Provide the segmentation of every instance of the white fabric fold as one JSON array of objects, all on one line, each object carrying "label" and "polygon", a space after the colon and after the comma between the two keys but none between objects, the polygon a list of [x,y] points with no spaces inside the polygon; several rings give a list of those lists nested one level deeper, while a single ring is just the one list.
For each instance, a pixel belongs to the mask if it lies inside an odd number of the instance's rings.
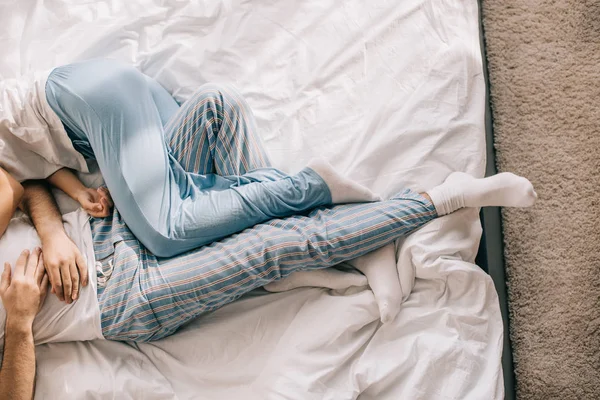
[{"label": "white fabric fold", "polygon": [[[74,3],[70,1],[56,0],[44,2],[3,1],[0,5],[0,42],[3,52],[0,79],[87,58],[112,57],[131,63],[158,80],[180,100],[187,99],[200,84],[210,81],[235,83],[255,112],[258,128],[275,165],[290,172],[298,170],[314,156],[323,156],[342,172],[386,198],[406,187],[422,192],[440,184],[451,171],[464,171],[481,178],[485,163],[484,107],[485,91],[478,33],[478,13],[476,0],[410,1],[263,0],[123,1]],[[501,348],[503,327],[492,280],[473,263],[481,231],[477,212],[460,212],[434,221],[399,245],[398,266],[404,302],[396,319],[382,327],[373,293],[364,287],[337,292],[318,289],[301,289],[286,293],[262,295],[260,291],[196,321],[163,342],[133,346],[103,341],[46,345],[38,347],[37,398],[203,399],[251,398],[268,399],[433,399],[502,398]]]}]

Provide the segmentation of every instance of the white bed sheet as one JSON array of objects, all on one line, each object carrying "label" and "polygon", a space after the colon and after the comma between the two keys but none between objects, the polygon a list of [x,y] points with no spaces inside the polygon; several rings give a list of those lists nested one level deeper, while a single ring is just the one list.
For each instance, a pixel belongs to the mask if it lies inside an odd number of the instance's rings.
[{"label": "white bed sheet", "polygon": [[[454,169],[482,176],[485,162],[484,85],[478,35],[478,13],[476,0],[345,1],[329,0],[269,0],[143,1],[0,0],[0,79],[91,57],[112,57],[134,64],[184,101],[202,82],[233,82],[248,100],[257,117],[259,129],[276,166],[289,171],[298,170],[312,155],[322,155],[351,177],[388,196],[406,186],[422,191],[439,183]],[[398,265],[405,301],[397,319],[382,327],[372,292],[364,288],[338,292],[309,288],[269,296],[256,292],[192,323],[177,334],[160,342],[135,346],[105,341],[39,345],[36,398],[151,399],[498,399],[504,397],[501,365],[502,325],[497,296],[491,279],[473,263],[481,232],[477,210],[464,210],[432,222],[400,244]]]}]

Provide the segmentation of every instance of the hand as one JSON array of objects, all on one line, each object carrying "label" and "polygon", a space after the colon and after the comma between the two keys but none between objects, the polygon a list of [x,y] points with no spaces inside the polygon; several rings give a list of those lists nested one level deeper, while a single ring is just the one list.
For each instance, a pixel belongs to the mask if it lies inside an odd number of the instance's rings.
[{"label": "hand", "polygon": [[102,218],[109,216],[113,206],[113,202],[107,187],[101,187],[97,189],[86,188],[78,193],[76,198],[84,210],[93,217]]},{"label": "hand", "polygon": [[61,301],[65,301],[69,304],[79,296],[80,286],[87,286],[88,282],[88,269],[85,260],[77,247],[64,231],[62,231],[50,236],[42,242],[45,269],[49,277],[52,288],[52,292],[56,294]]},{"label": "hand", "polygon": [[36,248],[31,255],[28,250],[24,250],[21,254],[16,263],[14,272],[11,271],[11,267],[9,263],[5,263],[3,272],[1,276],[0,289],[0,295],[7,314],[7,320],[14,324],[28,328],[32,326],[35,317],[41,308],[46,296],[48,284],[48,277],[44,270],[43,261],[40,248]]}]

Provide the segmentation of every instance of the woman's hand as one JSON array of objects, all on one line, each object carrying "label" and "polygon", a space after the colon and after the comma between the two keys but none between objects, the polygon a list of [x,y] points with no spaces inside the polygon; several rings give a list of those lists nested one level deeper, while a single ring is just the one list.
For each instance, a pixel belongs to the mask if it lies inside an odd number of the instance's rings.
[{"label": "woman's hand", "polygon": [[109,216],[113,205],[112,199],[106,187],[101,187],[97,189],[86,188],[78,192],[76,199],[87,213],[94,217],[101,218]]},{"label": "woman's hand", "polygon": [[79,203],[85,211],[93,217],[102,218],[109,216],[113,204],[112,199],[106,187],[95,189],[87,188],[74,173],[74,172],[66,168],[61,168],[47,178],[50,183],[64,192]]}]

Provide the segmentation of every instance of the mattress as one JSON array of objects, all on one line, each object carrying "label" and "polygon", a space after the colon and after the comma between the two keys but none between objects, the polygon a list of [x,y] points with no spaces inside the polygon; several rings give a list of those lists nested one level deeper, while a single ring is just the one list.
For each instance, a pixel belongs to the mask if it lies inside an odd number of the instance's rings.
[{"label": "mattress", "polygon": [[[485,89],[479,40],[477,4],[476,0],[344,1],[329,0],[113,1],[83,2],[68,0],[34,2],[0,1],[0,46],[3,51],[0,79],[83,59],[109,57],[128,62],[154,78],[183,102],[204,82],[228,82],[238,87],[254,111],[262,138],[276,167],[294,173],[316,154],[325,157],[342,172],[387,197],[407,186],[421,192],[441,183],[450,172],[458,170],[482,177],[485,171]],[[397,244],[399,274],[405,299],[397,319],[382,326],[373,294],[368,288],[353,288],[340,292],[311,287],[273,295],[258,290],[219,310],[195,320],[170,338],[144,345],[103,341],[38,345],[36,398],[145,399],[498,399],[504,397],[501,362],[503,329],[498,298],[491,278],[473,263],[482,233],[477,209],[466,209],[434,221]]]}]

